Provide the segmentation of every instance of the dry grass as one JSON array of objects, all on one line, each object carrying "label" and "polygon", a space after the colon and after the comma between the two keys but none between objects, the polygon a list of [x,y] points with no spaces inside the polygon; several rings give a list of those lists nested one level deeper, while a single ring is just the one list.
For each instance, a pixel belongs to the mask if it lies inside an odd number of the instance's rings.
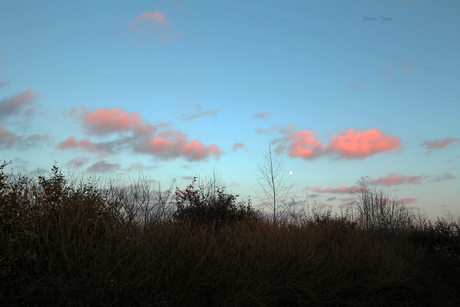
[{"label": "dry grass", "polygon": [[[410,234],[382,236],[361,228],[346,219],[328,216],[308,220],[295,226],[287,223],[273,224],[262,219],[238,222],[218,229],[205,224],[199,226],[176,222],[163,216],[143,214],[142,223],[136,223],[128,208],[138,209],[136,203],[129,204],[126,198],[103,194],[90,185],[70,186],[55,168],[52,177],[36,180],[10,180],[1,172],[0,201],[2,224],[0,236],[0,265],[1,273],[0,302],[12,306],[318,306],[458,306],[460,289],[460,268],[455,260],[458,235],[439,226],[429,225]],[[449,253],[437,253],[443,246]],[[447,237],[451,238],[449,242],[441,241]]]}]

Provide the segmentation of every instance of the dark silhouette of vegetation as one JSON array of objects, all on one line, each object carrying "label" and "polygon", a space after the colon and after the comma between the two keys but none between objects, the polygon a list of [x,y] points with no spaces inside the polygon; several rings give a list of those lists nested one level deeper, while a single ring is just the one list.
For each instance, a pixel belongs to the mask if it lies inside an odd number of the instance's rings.
[{"label": "dark silhouette of vegetation", "polygon": [[[191,185],[183,191],[178,189],[174,199],[168,199],[169,192],[153,193],[145,185],[115,186],[97,186],[89,182],[69,183],[55,165],[50,176],[29,177],[3,173],[6,162],[0,168],[0,305],[5,306],[460,306],[459,221],[442,217],[433,223],[428,221],[388,224],[384,218],[372,215],[332,215],[330,210],[312,210],[296,217],[295,223],[272,221],[263,218],[247,204],[236,202],[236,196],[227,193],[224,188],[212,183],[206,187]],[[364,216],[377,217],[376,224],[368,223]],[[397,211],[383,209],[378,214],[392,214]],[[177,209],[168,215],[171,203]],[[379,202],[383,206],[388,206],[389,202]]]},{"label": "dark silhouette of vegetation", "polygon": [[258,165],[258,175],[256,178],[259,185],[262,189],[262,195],[259,197],[264,205],[273,213],[273,222],[276,222],[281,208],[286,202],[289,195],[290,188],[286,186],[287,178],[284,177],[285,174],[283,158],[280,154],[273,153],[270,144],[268,151],[262,151],[264,162]]},{"label": "dark silhouette of vegetation", "polygon": [[215,187],[215,193],[204,193],[194,186],[196,179],[183,191],[177,189],[176,194],[176,202],[177,210],[173,216],[176,221],[183,223],[189,223],[197,225],[207,225],[212,226],[216,229],[233,224],[237,222],[250,221],[255,221],[258,217],[259,213],[250,206],[250,199],[247,204],[244,202],[236,202],[238,195],[227,194],[224,187]]}]

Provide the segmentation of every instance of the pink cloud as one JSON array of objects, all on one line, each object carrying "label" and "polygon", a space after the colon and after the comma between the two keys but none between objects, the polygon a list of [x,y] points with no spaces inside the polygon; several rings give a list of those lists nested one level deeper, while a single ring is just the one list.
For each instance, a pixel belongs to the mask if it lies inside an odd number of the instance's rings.
[{"label": "pink cloud", "polygon": [[355,132],[352,128],[333,137],[329,143],[327,152],[336,154],[339,158],[352,159],[363,159],[381,152],[390,152],[401,146],[401,140],[394,136],[385,136],[382,132],[374,128],[372,129],[363,131],[359,129]]},{"label": "pink cloud", "polygon": [[404,198],[399,201],[404,205],[412,203],[417,201],[417,199],[415,198]]},{"label": "pink cloud", "polygon": [[119,150],[131,148],[134,153],[143,153],[159,157],[162,159],[167,159],[183,157],[190,161],[203,160],[213,155],[218,159],[223,152],[215,144],[206,146],[197,140],[191,141],[187,141],[187,135],[179,131],[168,130],[154,135],[157,131],[157,127],[164,128],[165,124],[156,126],[143,123],[139,113],[124,112],[121,108],[114,108],[110,109],[102,108],[89,112],[83,106],[79,109],[73,108],[66,116],[72,117],[80,119],[83,127],[86,132],[98,135],[105,135],[113,133],[131,132],[131,135],[120,135],[115,141],[97,143],[91,142],[89,138],[78,141],[73,136],[58,144],[57,148],[62,149],[67,149],[76,148],[90,152],[97,153],[102,156],[106,156]]},{"label": "pink cloud", "polygon": [[87,168],[87,171],[94,172],[104,172],[102,173],[110,172],[114,170],[118,170],[122,167],[121,166],[120,164],[114,164],[108,163],[104,160],[97,162]]},{"label": "pink cloud", "polygon": [[97,143],[91,142],[89,138],[78,141],[75,138],[75,136],[71,136],[64,141],[59,143],[57,146],[58,149],[80,149],[85,151],[97,153],[101,156],[107,156],[113,154],[113,150],[112,146],[107,143]]},{"label": "pink cloud", "polygon": [[289,139],[291,142],[288,148],[288,150],[290,157],[300,157],[306,159],[311,159],[319,156],[324,153],[325,149],[326,149],[325,145],[318,141],[315,133],[307,130],[303,130],[289,136]]},{"label": "pink cloud", "polygon": [[138,126],[142,121],[138,113],[133,113],[125,112],[120,108],[116,107],[111,109],[101,108],[96,110],[92,112],[86,112],[82,114],[83,126],[87,131],[91,133],[100,135],[109,134],[114,132],[118,132],[129,131]]},{"label": "pink cloud", "polygon": [[244,144],[242,143],[234,143],[233,147],[233,151],[235,151],[239,148],[243,148],[244,146]]},{"label": "pink cloud", "polygon": [[[19,110],[25,106],[29,105],[30,106],[34,100],[35,100],[40,96],[39,92],[31,88],[27,88],[22,92],[13,96],[13,97],[0,100],[0,119],[7,117],[19,112]],[[31,107],[27,111],[28,116],[34,113],[35,107]]]},{"label": "pink cloud", "polygon": [[428,151],[429,154],[433,149],[438,149],[438,150],[442,149],[451,144],[459,142],[459,138],[456,138],[448,137],[444,139],[438,139],[431,141],[422,141],[422,144]]},{"label": "pink cloud", "polygon": [[189,161],[194,161],[207,159],[209,156],[213,155],[218,159],[223,152],[215,145],[204,146],[202,143],[196,140],[188,142],[187,135],[179,131],[169,130],[158,134],[158,135],[147,140],[138,145],[134,150],[136,152],[144,153],[156,156],[162,159],[168,159],[180,157],[182,156]]},{"label": "pink cloud", "polygon": [[254,118],[267,118],[269,116],[270,112],[271,111],[266,111],[259,113],[252,116]]},{"label": "pink cloud", "polygon": [[355,130],[351,129],[342,132],[332,138],[327,146],[319,140],[315,132],[308,130],[295,131],[296,129],[294,125],[290,124],[277,130],[285,136],[273,139],[273,143],[278,144],[275,151],[279,153],[286,149],[291,157],[297,157],[305,159],[313,159],[325,155],[329,155],[347,159],[363,159],[381,152],[390,152],[401,146],[401,140],[395,136],[387,135],[375,128],[363,131],[362,129]]},{"label": "pink cloud", "polygon": [[421,184],[423,180],[424,180],[429,177],[420,175],[418,176],[413,176],[399,175],[394,172],[389,174],[385,177],[380,177],[379,179],[370,181],[370,184],[377,185],[381,185],[388,186],[404,184]]}]

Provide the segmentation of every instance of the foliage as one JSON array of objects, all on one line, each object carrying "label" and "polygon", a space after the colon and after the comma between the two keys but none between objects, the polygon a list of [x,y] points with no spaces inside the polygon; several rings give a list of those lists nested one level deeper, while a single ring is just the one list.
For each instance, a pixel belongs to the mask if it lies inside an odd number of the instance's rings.
[{"label": "foliage", "polygon": [[0,219],[1,223],[0,244],[0,277],[8,276],[13,273],[13,267],[24,261],[31,261],[36,259],[36,254],[33,250],[21,248],[21,243],[28,241],[32,241],[37,239],[37,235],[33,232],[32,225],[33,220],[39,216],[39,212],[33,208],[29,208],[29,194],[27,188],[27,179],[23,177],[17,181],[12,183],[8,182],[8,176],[4,174],[3,169],[10,163],[4,162],[0,167]]},{"label": "foliage", "polygon": [[446,217],[442,217],[437,219],[434,223],[428,221],[426,225],[422,225],[422,227],[413,230],[410,236],[410,240],[414,242],[420,243],[429,248],[429,250],[444,257],[447,260],[451,262],[460,269],[460,223]]},{"label": "foliage", "polygon": [[176,202],[177,210],[174,215],[174,220],[184,223],[190,223],[202,225],[210,225],[219,228],[225,225],[230,225],[239,222],[257,219],[258,213],[251,207],[249,199],[248,204],[244,202],[236,202],[238,195],[227,194],[224,187],[217,187],[214,194],[207,194],[203,193],[193,185],[196,181],[196,177],[192,184],[187,187],[184,191],[176,190]]},{"label": "foliage", "polygon": [[[0,239],[1,251],[0,304],[10,306],[286,306],[458,306],[460,301],[460,268],[457,264],[459,223],[445,219],[413,229],[410,237],[398,232],[384,232],[377,237],[372,229],[366,229],[347,214],[339,216],[317,207],[296,216],[295,223],[279,221],[275,223],[263,219],[247,203],[237,203],[236,198],[214,183],[208,186],[192,185],[176,194],[177,209],[175,216],[162,215],[166,197],[158,197],[158,206],[143,198],[151,191],[143,190],[131,197],[130,190],[99,188],[90,183],[70,184],[57,168],[53,166],[51,176],[34,178],[1,174],[0,187],[2,217]],[[142,223],[136,223],[139,202],[160,208],[159,214],[142,214]],[[394,227],[406,227],[401,222]]]}]

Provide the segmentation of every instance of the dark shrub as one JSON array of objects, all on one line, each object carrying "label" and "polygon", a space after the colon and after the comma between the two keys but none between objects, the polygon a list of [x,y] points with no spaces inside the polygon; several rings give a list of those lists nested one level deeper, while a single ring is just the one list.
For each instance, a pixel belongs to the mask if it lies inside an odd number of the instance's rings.
[{"label": "dark shrub", "polygon": [[238,222],[256,220],[258,217],[258,212],[251,207],[249,199],[247,204],[244,202],[236,202],[237,195],[227,194],[224,187],[216,187],[213,193],[204,193],[191,184],[184,191],[176,190],[176,205],[177,209],[174,215],[174,219],[178,222],[212,226],[216,229],[226,225],[230,225]]}]

